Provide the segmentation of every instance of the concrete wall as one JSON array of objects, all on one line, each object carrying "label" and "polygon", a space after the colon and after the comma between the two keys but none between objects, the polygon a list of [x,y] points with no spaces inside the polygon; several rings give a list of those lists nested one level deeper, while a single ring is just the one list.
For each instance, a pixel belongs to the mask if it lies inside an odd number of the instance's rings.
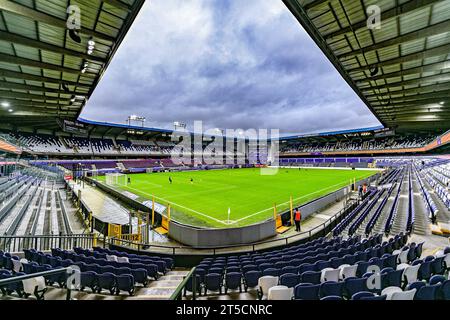
[{"label": "concrete wall", "polygon": [[275,223],[272,219],[261,223],[243,227],[220,229],[211,229],[197,228],[185,225],[172,221],[170,223],[169,230],[169,234],[171,238],[181,243],[197,248],[203,248],[220,247],[232,245],[247,244],[264,240],[275,235]]},{"label": "concrete wall", "polygon": [[[178,223],[174,221],[170,221],[169,228],[169,237],[183,244],[191,246],[195,248],[205,248],[224,247],[232,245],[240,245],[249,244],[263,240],[276,235],[275,227],[275,223],[272,219],[261,223],[243,227],[235,228],[215,229],[199,228]],[[318,211],[322,210],[333,203],[343,198],[349,191],[349,187],[344,187],[334,192],[319,198],[301,206],[302,217],[305,218]],[[140,203],[131,199],[107,186],[89,178],[88,180],[94,183],[101,189],[108,192],[129,205],[140,210],[145,211],[150,210]],[[380,173],[360,181],[355,182],[357,186],[374,181],[379,178]],[[283,221],[290,221],[290,215],[289,211],[282,214]]]}]

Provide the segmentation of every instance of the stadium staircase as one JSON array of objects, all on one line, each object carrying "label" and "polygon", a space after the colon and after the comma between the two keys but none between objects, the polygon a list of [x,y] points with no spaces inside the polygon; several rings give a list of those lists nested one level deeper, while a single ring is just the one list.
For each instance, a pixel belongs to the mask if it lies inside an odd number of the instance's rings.
[{"label": "stadium staircase", "polygon": [[59,142],[67,149],[74,149],[66,143],[65,138],[64,140],[61,136],[59,137],[58,138]]},{"label": "stadium staircase", "polygon": [[409,181],[408,176],[405,175],[405,179],[403,179],[400,193],[399,197],[397,210],[393,224],[389,234],[398,234],[406,231],[407,220],[408,210],[408,198],[409,200],[408,185]]},{"label": "stadium staircase", "polygon": [[415,217],[414,227],[413,230],[415,234],[421,235],[425,235],[427,236],[431,234],[430,227],[430,220],[427,214],[427,210],[424,202],[422,198],[419,183],[418,183],[416,174],[413,174],[412,179],[412,184],[413,192],[415,199],[414,203]]},{"label": "stadium staircase", "polygon": [[189,270],[173,270],[168,272],[164,275],[160,277],[157,281],[152,281],[147,287],[139,289],[133,297],[128,297],[128,299],[133,300],[165,300],[169,299],[183,280],[185,276],[189,273]]}]

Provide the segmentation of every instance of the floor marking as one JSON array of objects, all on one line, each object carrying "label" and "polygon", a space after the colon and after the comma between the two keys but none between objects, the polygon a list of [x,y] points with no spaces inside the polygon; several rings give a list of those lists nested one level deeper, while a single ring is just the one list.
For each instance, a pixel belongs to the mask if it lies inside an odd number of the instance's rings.
[{"label": "floor marking", "polygon": [[[313,192],[294,199],[293,198],[293,202],[304,198],[316,193],[322,192],[322,191],[330,189],[335,187],[336,186],[345,184],[346,186],[347,184],[347,182],[342,182],[337,184],[318,190]],[[265,209],[249,215],[240,219],[236,220],[236,222],[240,222],[241,221],[269,210],[273,210],[273,207],[270,208],[266,209]],[[289,204],[289,201],[285,202],[280,204],[280,205]]]},{"label": "floor marking", "polygon": [[[221,220],[211,217],[210,216],[200,212],[178,204],[166,199],[160,197],[154,196],[155,198],[172,204],[179,207],[184,209],[195,213],[210,219],[225,225],[227,224]],[[129,188],[137,192],[139,192],[148,196],[152,197],[153,195],[147,193],[137,189],[133,188],[127,186],[126,188]]]},{"label": "floor marking", "polygon": [[[152,195],[141,190],[133,188],[128,186],[124,186],[124,187],[146,195],[151,197],[154,196],[155,198],[174,205],[178,207],[200,215],[207,218],[220,223],[224,225],[230,225],[227,220],[220,220],[203,213],[187,207],[176,203],[167,199]],[[293,202],[307,197],[314,194],[333,188],[337,186],[346,186],[349,184],[346,182],[341,182],[334,185],[323,188],[299,197],[293,199]],[[232,220],[235,224],[242,221],[254,216],[273,209],[272,207],[256,212],[244,217],[237,220]],[[289,201],[282,203],[278,205],[282,205],[289,204]],[[211,190],[208,191],[211,192]],[[200,191],[203,192],[205,191]]]}]

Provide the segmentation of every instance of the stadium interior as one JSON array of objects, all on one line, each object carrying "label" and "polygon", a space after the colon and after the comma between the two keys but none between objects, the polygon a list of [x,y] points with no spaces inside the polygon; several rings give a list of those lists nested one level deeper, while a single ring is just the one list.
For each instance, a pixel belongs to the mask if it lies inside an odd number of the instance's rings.
[{"label": "stadium interior", "polygon": [[[375,1],[305,0],[283,0],[284,4],[346,81],[382,126],[265,139],[263,148],[246,135],[199,135],[193,132],[93,121],[79,117],[143,5],[144,0],[111,0],[75,1],[83,13],[83,28],[69,29],[66,1],[12,1],[0,2],[0,300],[416,300],[450,300],[450,87],[448,73],[450,48],[450,1],[379,1],[383,29],[367,29],[366,8]],[[180,137],[188,137],[189,152],[180,147]],[[214,159],[213,163],[202,156],[206,153]],[[302,214],[296,229],[297,212]]]}]

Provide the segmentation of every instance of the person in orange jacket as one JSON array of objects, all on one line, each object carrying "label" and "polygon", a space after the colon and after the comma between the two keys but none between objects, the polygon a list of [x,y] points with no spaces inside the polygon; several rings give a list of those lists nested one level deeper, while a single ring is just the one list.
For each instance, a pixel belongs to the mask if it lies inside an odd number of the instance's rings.
[{"label": "person in orange jacket", "polygon": [[296,231],[299,232],[301,231],[301,213],[299,208],[297,208],[295,212],[294,219],[295,224],[296,228]]}]

